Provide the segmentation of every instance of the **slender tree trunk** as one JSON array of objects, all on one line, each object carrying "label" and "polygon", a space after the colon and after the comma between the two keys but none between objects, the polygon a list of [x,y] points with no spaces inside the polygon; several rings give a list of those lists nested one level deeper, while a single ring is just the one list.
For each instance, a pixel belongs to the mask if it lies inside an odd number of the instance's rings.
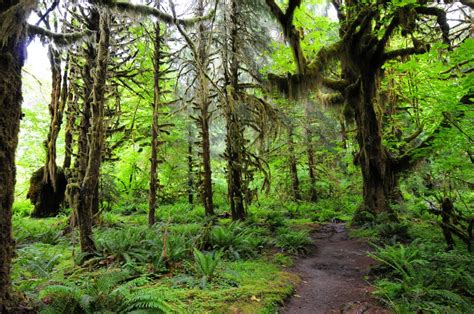
[{"label": "slender tree trunk", "polygon": [[[22,89],[21,73],[26,57],[25,35],[24,27],[30,12],[37,4],[33,1],[24,3],[20,1],[7,1],[0,2],[0,14],[2,18],[0,25],[0,29],[8,29],[13,31],[0,34],[0,159],[0,312],[7,312],[8,308],[12,304],[10,292],[10,274],[11,260],[14,253],[15,245],[12,235],[12,206],[14,199],[14,190],[16,177],[15,154],[18,142],[18,135],[21,117]],[[8,10],[17,5],[24,12],[16,17],[7,14]],[[10,24],[5,28],[4,22]]]},{"label": "slender tree trunk", "polygon": [[312,123],[313,113],[312,104],[308,101],[306,101],[305,106],[306,125],[305,130],[306,144],[306,148],[308,168],[308,173],[310,180],[310,187],[309,191],[310,197],[310,201],[314,202],[317,201],[318,197],[316,189],[316,163],[314,153],[314,145],[313,136],[314,138]]},{"label": "slender tree trunk", "polygon": [[[238,90],[239,88],[238,83],[239,67],[238,54],[239,50],[238,41],[238,4],[236,0],[232,0],[231,4],[230,13],[230,67],[226,74],[225,80],[226,86],[226,107],[225,112],[227,133],[226,138],[226,156],[228,164],[227,169],[228,194],[231,210],[233,220],[242,220],[246,216],[243,199],[242,179],[243,157],[244,142],[243,137],[243,132],[240,119],[237,112],[239,104]],[[227,54],[225,63],[229,56]]]},{"label": "slender tree trunk", "polygon": [[[83,82],[82,91],[82,108],[79,109],[76,98],[72,99],[76,108],[70,107],[71,113],[68,119],[68,124],[66,132],[66,136],[70,136],[72,144],[73,135],[72,131],[74,127],[74,113],[80,112],[81,116],[78,131],[78,148],[77,155],[74,166],[74,171],[70,171],[69,182],[66,192],[70,204],[73,210],[70,219],[70,225],[71,229],[80,224],[78,210],[80,197],[80,189],[84,180],[86,171],[88,167],[90,146],[92,140],[90,136],[93,101],[94,77],[91,75],[94,70],[98,54],[97,49],[99,38],[97,34],[95,44],[91,42],[87,43],[82,52],[85,62],[82,68],[76,63],[74,66],[80,73]],[[90,16],[83,16],[85,22],[88,28],[95,31],[100,35],[100,15],[98,10],[94,6],[89,10]],[[70,151],[72,156],[72,145]],[[66,149],[69,150],[66,145]]]},{"label": "slender tree trunk", "polygon": [[91,132],[88,163],[83,182],[82,183],[80,189],[77,211],[80,230],[80,235],[81,251],[86,252],[91,252],[95,250],[95,246],[92,237],[92,208],[94,193],[99,181],[101,158],[105,130],[103,121],[104,115],[105,94],[109,53],[110,27],[110,16],[106,9],[100,9],[100,27],[96,67],[94,78],[93,95]]},{"label": "slender tree trunk", "polygon": [[189,125],[188,130],[188,154],[187,158],[188,164],[188,197],[188,203],[192,205],[194,204],[194,172],[193,151],[194,139],[192,127],[193,126]]},{"label": "slender tree trunk", "polygon": [[288,132],[288,143],[287,141],[288,149],[288,162],[290,173],[291,182],[293,198],[296,201],[301,200],[301,196],[299,186],[299,180],[297,170],[297,160],[295,154],[295,145],[293,137],[294,137],[293,126],[289,125],[287,130]]},{"label": "slender tree trunk", "polygon": [[73,151],[73,131],[75,127],[76,116],[77,112],[77,96],[72,93],[73,92],[68,92],[67,101],[66,119],[65,134],[65,154],[63,164],[63,169],[66,175],[69,176],[72,159]]},{"label": "slender tree trunk", "polygon": [[[50,124],[46,144],[47,151],[46,156],[46,164],[42,167],[43,173],[41,178],[37,177],[38,172],[34,173],[30,181],[30,188],[27,197],[31,200],[34,205],[34,209],[31,214],[32,217],[44,217],[55,216],[59,213],[60,207],[64,199],[64,194],[67,182],[62,170],[58,169],[56,161],[56,144],[62,122],[62,118],[65,104],[64,97],[62,97],[62,86],[68,84],[62,84],[61,57],[60,53],[51,44],[48,51],[49,56],[52,75],[52,85],[51,100],[49,105],[50,119]],[[68,69],[66,64],[64,75],[67,80]]]},{"label": "slender tree trunk", "polygon": [[[209,63],[208,48],[208,44],[205,22],[201,22],[199,26],[199,40],[197,61],[198,75],[198,86],[197,90],[199,106],[198,104],[199,115],[198,126],[200,128],[202,163],[202,181],[201,194],[202,200],[205,210],[206,216],[214,216],[212,180],[212,174],[210,152],[210,136],[209,131],[211,115],[209,111],[209,107],[210,103],[209,98],[209,85],[206,73]],[[204,16],[204,0],[199,0],[197,10],[197,16]]]},{"label": "slender tree trunk", "polygon": [[161,33],[160,23],[158,20],[155,24],[154,54],[153,62],[154,66],[154,95],[152,119],[152,123],[151,162],[150,176],[149,199],[149,211],[148,222],[150,226],[154,224],[156,220],[155,216],[156,206],[156,197],[158,186],[157,172],[158,162],[158,144],[159,126],[158,119],[160,104],[160,76],[161,54]]}]

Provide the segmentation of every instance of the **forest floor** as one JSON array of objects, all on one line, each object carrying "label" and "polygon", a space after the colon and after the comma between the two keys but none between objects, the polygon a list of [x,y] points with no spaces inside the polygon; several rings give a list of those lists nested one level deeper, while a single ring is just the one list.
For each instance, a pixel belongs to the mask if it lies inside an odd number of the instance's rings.
[{"label": "forest floor", "polygon": [[375,263],[366,253],[371,250],[366,241],[359,239],[350,239],[343,223],[332,223],[319,226],[312,235],[315,245],[311,250],[309,255],[297,259],[292,271],[301,276],[302,281],[292,297],[281,309],[281,313],[295,314],[338,313],[391,313],[379,305],[370,295],[372,288],[364,279],[368,275],[370,267]]}]

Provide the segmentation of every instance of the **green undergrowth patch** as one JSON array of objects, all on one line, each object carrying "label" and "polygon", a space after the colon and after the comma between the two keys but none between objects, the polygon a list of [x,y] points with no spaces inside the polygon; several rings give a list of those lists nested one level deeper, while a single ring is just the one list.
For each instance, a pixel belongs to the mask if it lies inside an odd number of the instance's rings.
[{"label": "green undergrowth patch", "polygon": [[196,286],[190,288],[189,285],[193,285],[192,279],[182,276],[166,279],[159,284],[168,287],[170,292],[186,305],[172,304],[181,313],[227,313],[231,312],[246,313],[267,313],[274,312],[293,291],[295,285],[299,282],[299,278],[293,274],[281,271],[279,267],[272,263],[259,259],[254,260],[227,262],[223,265],[213,283],[202,289]]},{"label": "green undergrowth patch", "polygon": [[[380,264],[373,271],[377,278],[374,282],[375,288],[374,295],[379,298],[397,313],[412,313],[416,312],[431,313],[470,313],[474,307],[474,263],[474,254],[467,251],[465,244],[459,241],[454,249],[446,252],[446,246],[440,229],[436,222],[432,221],[418,221],[409,224],[406,232],[409,236],[408,240],[394,242],[390,241],[375,245],[375,251],[371,256]],[[375,228],[370,231],[380,234],[380,229]],[[405,226],[408,221],[402,221],[400,225]],[[363,231],[369,233],[370,229]]]},{"label": "green undergrowth patch", "polygon": [[26,244],[38,242],[50,244],[57,244],[61,239],[61,235],[67,223],[67,217],[63,216],[41,219],[34,219],[15,215],[13,219],[13,234],[18,246],[21,246]]},{"label": "green undergrowth patch", "polygon": [[293,266],[293,257],[307,252],[312,243],[309,234],[315,225],[310,213],[311,205],[292,203],[282,209],[278,204],[262,208],[255,207],[245,222],[233,222],[228,218],[206,219],[202,207],[192,207],[186,204],[163,206],[153,227],[147,226],[147,215],[139,210],[114,210],[103,213],[93,231],[96,252],[91,255],[81,254],[78,245],[78,232],[63,234],[68,222],[68,217],[36,219],[15,215],[14,227],[18,248],[13,267],[13,281],[15,288],[25,293],[42,313],[82,313],[111,312],[124,313],[147,310],[154,313],[217,313],[228,312],[251,313],[273,313],[292,292],[299,278],[283,269]]}]

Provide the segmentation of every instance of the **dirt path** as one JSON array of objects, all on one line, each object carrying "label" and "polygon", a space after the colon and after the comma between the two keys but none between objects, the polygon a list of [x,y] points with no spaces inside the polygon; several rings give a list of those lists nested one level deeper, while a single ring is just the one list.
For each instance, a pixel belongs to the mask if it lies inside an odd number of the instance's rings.
[{"label": "dirt path", "polygon": [[368,274],[369,268],[373,261],[365,255],[370,248],[365,242],[355,239],[349,239],[343,223],[335,223],[320,226],[312,236],[316,245],[314,254],[297,259],[293,271],[299,274],[302,279],[302,283],[297,289],[294,295],[285,306],[281,308],[280,313],[296,314],[339,313],[391,313],[378,305],[370,296],[371,287],[364,280],[364,276]]}]

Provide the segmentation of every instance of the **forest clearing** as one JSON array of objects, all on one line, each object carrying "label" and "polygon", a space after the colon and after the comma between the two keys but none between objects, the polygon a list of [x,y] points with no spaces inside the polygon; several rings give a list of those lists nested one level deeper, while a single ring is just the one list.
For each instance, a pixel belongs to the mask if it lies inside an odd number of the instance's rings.
[{"label": "forest clearing", "polygon": [[87,0],[1,0],[0,5],[0,313],[470,313],[474,313],[474,260],[472,252],[474,221],[474,1],[378,0]]}]

